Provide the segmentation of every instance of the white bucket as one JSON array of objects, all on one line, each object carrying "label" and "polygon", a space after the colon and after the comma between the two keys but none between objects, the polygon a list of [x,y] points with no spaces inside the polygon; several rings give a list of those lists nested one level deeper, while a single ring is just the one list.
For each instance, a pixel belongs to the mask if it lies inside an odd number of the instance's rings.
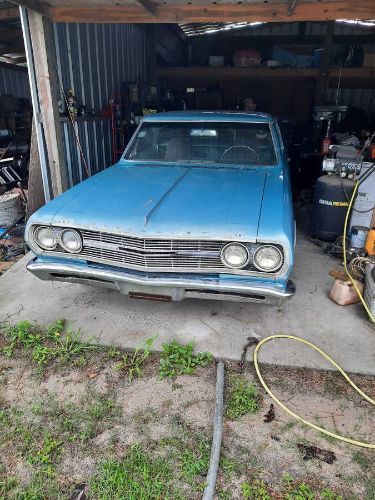
[{"label": "white bucket", "polygon": [[351,230],[351,247],[353,248],[360,249],[364,248],[369,230],[367,227],[361,226],[353,226]]},{"label": "white bucket", "polygon": [[24,211],[21,200],[21,194],[13,192],[9,192],[0,196],[0,227],[8,227],[17,222],[21,217],[24,213]]}]

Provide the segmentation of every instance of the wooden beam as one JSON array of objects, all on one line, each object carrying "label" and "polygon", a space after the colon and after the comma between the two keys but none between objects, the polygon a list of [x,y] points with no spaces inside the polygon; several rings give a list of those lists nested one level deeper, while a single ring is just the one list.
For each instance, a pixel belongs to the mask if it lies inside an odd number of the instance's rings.
[{"label": "wooden beam", "polygon": [[[62,132],[58,107],[59,91],[56,72],[56,63],[53,48],[51,23],[39,13],[29,10],[28,13],[28,20],[32,45],[33,60],[36,77],[40,109],[40,117],[43,127],[52,187],[53,197],[57,196],[68,189],[68,180],[67,169],[64,154],[64,148],[62,136]],[[29,67],[29,71],[34,70]]]},{"label": "wooden beam", "polygon": [[16,7],[9,8],[1,9],[0,10],[0,21],[5,21],[18,18],[19,16],[19,9]]},{"label": "wooden beam", "polygon": [[155,6],[150,0],[135,0],[137,4],[138,4],[146,10],[146,12],[152,16],[155,16],[155,11],[156,13]]},{"label": "wooden beam", "polygon": [[[356,3],[354,9],[352,0],[333,0],[311,1],[299,0],[290,14],[288,12],[288,2],[278,3],[224,4],[191,5],[187,4],[161,4],[155,5],[155,14],[158,23],[231,22],[252,22],[256,21],[271,22],[316,21],[332,20],[348,18],[367,19],[374,17],[374,0],[362,0]],[[59,22],[113,23],[155,23],[155,18],[140,5],[112,5],[95,3],[91,6],[81,6],[63,5],[50,7],[49,11],[53,20]]]},{"label": "wooden beam", "polygon": [[9,0],[10,3],[18,5],[34,11],[45,16],[49,17],[49,4],[39,0]]}]

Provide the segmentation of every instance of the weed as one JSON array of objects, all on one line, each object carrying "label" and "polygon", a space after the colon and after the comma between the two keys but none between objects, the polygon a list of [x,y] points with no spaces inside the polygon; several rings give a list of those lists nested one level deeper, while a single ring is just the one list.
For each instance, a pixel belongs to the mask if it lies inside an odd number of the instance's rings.
[{"label": "weed", "polygon": [[229,393],[227,397],[225,413],[226,417],[231,420],[236,420],[248,413],[255,413],[259,407],[258,397],[256,389],[253,385],[247,382],[239,376],[231,377],[229,384]]},{"label": "weed", "polygon": [[292,477],[288,474],[284,474],[282,482],[283,490],[283,500],[314,500],[318,498],[328,500],[343,500],[343,496],[335,494],[331,489],[325,488],[319,492],[313,492],[310,486],[302,482],[294,481]]},{"label": "weed", "polygon": [[189,482],[194,481],[197,476],[205,476],[207,472],[209,467],[210,457],[210,444],[206,439],[201,439],[197,446],[191,447],[187,447],[182,453],[181,459],[182,473],[183,477],[189,481]]},{"label": "weed", "polygon": [[290,420],[281,426],[280,431],[281,432],[285,432],[290,430],[296,426],[297,422],[296,420]]},{"label": "weed", "polygon": [[194,343],[192,342],[186,345],[182,345],[174,340],[172,342],[163,344],[163,349],[160,361],[159,372],[159,379],[170,378],[174,378],[180,375],[187,374],[194,374],[197,368],[205,366],[211,362],[213,358],[212,354],[207,352],[198,352],[194,354]]},{"label": "weed", "polygon": [[287,473],[283,475],[282,484],[284,492],[283,495],[283,499],[288,500],[315,500],[315,496],[308,485],[301,483],[295,482],[291,476]]},{"label": "weed", "polygon": [[324,488],[320,493],[320,498],[326,500],[343,500],[343,498],[341,495],[337,496],[333,491],[327,488]]},{"label": "weed", "polygon": [[90,492],[92,496],[104,500],[116,500],[120,498],[125,498],[130,500],[160,498],[180,498],[180,494],[174,485],[174,477],[171,466],[162,458],[152,458],[138,445],[133,445],[123,459],[120,461],[112,459],[104,460],[99,466],[96,473],[90,480]]},{"label": "weed", "polygon": [[110,360],[118,358],[120,355],[121,357],[121,352],[118,348],[112,347],[110,348],[108,348],[105,352],[106,358]]},{"label": "weed", "polygon": [[353,453],[352,457],[353,461],[354,461],[360,466],[362,470],[368,470],[370,467],[370,465],[368,457],[364,453],[360,451],[357,451]]},{"label": "weed", "polygon": [[48,433],[44,437],[41,446],[35,451],[30,453],[29,460],[30,464],[40,466],[43,472],[51,476],[54,472],[54,466],[53,468],[54,461],[57,456],[61,451],[63,443],[60,441],[54,438]]},{"label": "weed", "polygon": [[256,479],[250,483],[249,482],[245,482],[241,484],[241,490],[244,500],[271,500],[271,496],[269,495],[268,490],[266,485],[261,479]]},{"label": "weed", "polygon": [[149,357],[152,346],[156,337],[151,337],[153,338],[147,339],[143,347],[139,346],[136,347],[134,352],[130,353],[123,354],[120,363],[118,363],[117,368],[118,370],[122,370],[126,372],[129,382],[132,382],[134,378],[138,378],[142,377],[142,368],[147,358]]},{"label": "weed", "polygon": [[366,500],[374,500],[375,498],[375,479],[373,476],[366,484]]},{"label": "weed", "polygon": [[5,332],[5,336],[9,341],[2,349],[2,354],[8,357],[12,357],[14,353],[15,349],[25,349],[37,366],[39,371],[42,371],[49,362],[54,359],[58,359],[62,361],[66,361],[73,358],[77,358],[87,351],[97,347],[87,343],[80,342],[80,332],[74,332],[67,330],[63,338],[61,337],[65,327],[65,321],[59,320],[44,330],[39,326],[28,321],[22,321],[13,326],[9,327]]},{"label": "weed", "polygon": [[[31,500],[50,499],[57,500],[69,498],[68,491],[70,490],[65,491],[58,483],[55,479],[38,472],[38,473],[34,475],[29,483],[25,487],[20,486],[18,480],[14,478],[9,478],[4,481],[0,481],[0,499],[6,499],[10,498],[14,499]],[[1,489],[3,484],[5,484],[5,489]]]},{"label": "weed", "polygon": [[17,478],[13,477],[9,477],[4,479],[0,479],[0,499],[5,499],[11,491],[12,490],[18,485],[18,481]]}]

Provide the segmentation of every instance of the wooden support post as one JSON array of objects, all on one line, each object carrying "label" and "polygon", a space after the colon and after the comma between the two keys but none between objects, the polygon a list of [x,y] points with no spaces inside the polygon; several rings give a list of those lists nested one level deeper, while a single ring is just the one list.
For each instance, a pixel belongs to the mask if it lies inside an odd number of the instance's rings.
[{"label": "wooden support post", "polygon": [[323,50],[321,63],[320,72],[316,85],[315,100],[315,105],[319,105],[323,103],[325,98],[326,91],[328,87],[329,80],[330,66],[330,54],[332,46],[334,29],[335,24],[334,21],[328,21],[327,24],[327,28],[325,40]]},{"label": "wooden support post", "polygon": [[64,153],[64,149],[58,104],[59,97],[55,57],[52,48],[53,47],[51,25],[50,21],[35,11],[28,11],[28,19],[31,41],[34,67],[36,78],[38,99],[39,99],[40,114],[39,118],[42,122],[48,159],[49,171],[51,180],[52,192],[54,198],[68,189],[68,179],[67,170]]}]

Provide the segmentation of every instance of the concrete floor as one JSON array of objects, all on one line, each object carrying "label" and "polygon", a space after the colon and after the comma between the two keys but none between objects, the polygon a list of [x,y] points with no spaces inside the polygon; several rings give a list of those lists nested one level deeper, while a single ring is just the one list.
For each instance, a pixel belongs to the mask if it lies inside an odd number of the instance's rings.
[{"label": "concrete floor", "polygon": [[[208,350],[218,357],[238,360],[248,336],[255,336],[260,339],[276,333],[285,333],[303,337],[313,342],[329,354],[347,371],[375,375],[375,331],[360,305],[341,307],[332,302],[327,296],[334,280],[327,274],[331,269],[338,266],[339,261],[324,254],[321,249],[310,243],[307,236],[299,231],[296,254],[296,262],[293,278],[297,286],[297,295],[280,309],[258,304],[189,300],[173,303],[163,303],[132,300],[114,291],[74,284],[40,281],[26,271],[25,265],[31,256],[26,256],[0,277],[0,321],[16,322],[25,319],[34,320],[41,324],[46,324],[60,318],[68,320],[74,329],[80,328],[84,339],[97,338],[101,344],[133,347],[143,340],[158,334],[154,346],[160,350],[162,343],[175,339],[184,343],[193,340],[198,350]],[[280,340],[264,345],[260,360],[271,364],[315,368],[332,368],[329,364],[316,353],[302,344],[288,340]]]}]

